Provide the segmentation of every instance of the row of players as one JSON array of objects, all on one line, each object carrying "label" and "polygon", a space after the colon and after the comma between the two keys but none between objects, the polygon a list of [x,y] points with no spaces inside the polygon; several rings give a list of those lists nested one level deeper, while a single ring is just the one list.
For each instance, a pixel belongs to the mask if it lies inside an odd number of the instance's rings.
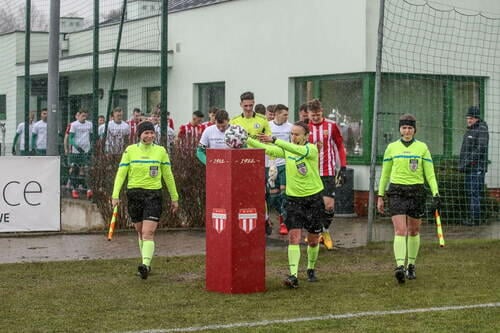
[{"label": "row of players", "polygon": [[[152,122],[157,128],[157,139],[159,139],[160,123],[160,111],[158,107],[148,116],[144,116],[140,109],[134,108],[132,116],[127,122],[123,118],[123,111],[120,107],[116,107],[111,114],[111,119],[107,125],[107,132],[105,144],[105,152],[116,154],[120,154],[129,143],[133,143],[137,141],[136,130],[138,124],[142,121],[147,120]],[[47,109],[42,109],[40,113],[40,120],[34,123],[35,112],[30,112],[29,123],[29,153],[25,153],[25,136],[24,131],[25,123],[21,122],[17,127],[12,148],[12,155],[18,154],[16,148],[19,140],[19,151],[20,155],[46,155],[47,143],[47,123],[48,113]],[[71,154],[79,154],[88,153],[91,148],[91,136],[93,133],[93,127],[91,122],[87,120],[89,115],[88,111],[82,109],[75,114],[75,120],[67,125],[64,138],[64,152],[66,155]],[[98,134],[101,139],[106,131],[105,117],[101,115],[98,118]],[[169,117],[168,122],[168,134],[169,138],[175,137],[173,120]],[[184,124],[180,129],[179,136],[183,136]],[[204,122],[203,128],[209,126],[210,122]]]},{"label": "row of players", "polygon": [[[266,106],[259,104],[255,105],[254,93],[247,92],[240,95],[242,113],[230,120],[227,112],[214,107],[209,110],[209,121],[203,122],[204,115],[199,111],[193,112],[191,121],[180,126],[177,140],[186,139],[200,141],[196,156],[205,164],[205,148],[227,148],[224,139],[224,133],[230,123],[240,125],[252,136],[259,134],[271,135],[290,142],[290,133],[292,125],[288,120],[289,110],[284,104]],[[325,208],[332,217],[334,209],[335,186],[345,177],[346,157],[342,136],[336,124],[323,116],[323,109],[319,100],[315,100],[301,106],[299,112],[300,120],[308,122],[310,127],[309,141],[316,144],[319,150],[319,170],[325,187],[324,196]],[[85,175],[84,170],[88,163],[87,154],[91,148],[92,123],[87,120],[88,111],[82,110],[75,115],[76,120],[67,126],[64,141],[64,151],[70,158],[69,165],[74,167],[70,170],[70,176],[74,173],[72,184],[72,196],[77,199],[79,195],[76,186],[83,186]],[[160,111],[158,107],[146,119],[139,109],[134,109],[131,119],[124,121],[122,108],[117,107],[112,112],[108,125],[104,151],[119,155],[128,144],[136,142],[136,128],[141,121],[148,120],[154,123],[157,143],[160,139]],[[270,159],[266,157],[267,200],[269,208],[275,208],[279,215],[280,234],[287,235],[287,230],[284,223],[286,196],[284,195],[286,186],[284,159]],[[31,149],[38,155],[46,155],[47,129],[47,110],[42,110],[40,120],[31,126]],[[12,152],[15,154],[16,141],[20,138],[20,153],[24,156],[24,121],[17,128]],[[326,223],[322,235],[322,241],[328,249],[333,249],[333,242],[328,231],[329,223]],[[175,138],[173,119],[168,117],[168,141],[173,143]],[[103,138],[105,130],[104,116],[99,119],[99,136]],[[340,169],[336,177],[336,160],[340,161]],[[271,223],[268,216],[267,233],[271,232]],[[87,196],[91,198],[91,191],[87,190]],[[30,117],[32,122],[35,113],[31,113]]]},{"label": "row of players", "polygon": [[[324,117],[324,111],[320,101],[316,99],[301,106],[299,112],[300,120],[309,124],[309,141],[317,146],[319,155],[319,171],[324,187],[323,198],[326,215],[330,217],[324,220],[320,241],[324,244],[327,249],[333,249],[333,242],[328,230],[334,214],[335,188],[345,180],[346,155],[342,136],[337,124],[333,121]],[[245,92],[240,97],[240,105],[243,112],[230,120],[227,111],[221,110],[217,111],[214,116],[215,126],[208,127],[202,133],[197,151],[197,157],[202,163],[206,163],[206,148],[228,148],[225,139],[225,132],[229,125],[238,125],[245,129],[249,136],[254,138],[262,134],[274,137],[289,142],[291,133],[292,125],[288,120],[289,112],[288,107],[282,104],[273,105],[266,108],[260,104],[255,105],[255,98],[253,92]],[[266,198],[269,208],[275,208],[279,215],[280,233],[285,236],[288,232],[284,221],[286,218],[286,195],[285,158],[270,158],[266,156]],[[266,228],[269,234],[272,229],[272,224],[266,215]],[[340,161],[340,167],[336,168],[336,160]]]}]

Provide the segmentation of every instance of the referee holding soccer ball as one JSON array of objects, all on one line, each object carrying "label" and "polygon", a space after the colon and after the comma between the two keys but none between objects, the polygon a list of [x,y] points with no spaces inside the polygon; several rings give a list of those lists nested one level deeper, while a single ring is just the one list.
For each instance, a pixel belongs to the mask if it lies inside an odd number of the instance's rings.
[{"label": "referee holding soccer ball", "polygon": [[[269,156],[283,158],[287,161],[285,166],[287,183],[286,194],[288,199],[286,207],[287,218],[285,222],[289,233],[288,258],[290,274],[283,282],[288,288],[297,288],[299,284],[298,279],[298,269],[301,255],[300,244],[302,227],[308,231],[307,264],[307,278],[309,282],[316,282],[315,267],[319,252],[319,235],[323,228],[322,221],[324,206],[322,198],[323,184],[319,175],[318,164],[318,151],[317,146],[308,142],[309,126],[303,122],[298,121],[291,128],[291,142],[281,140],[271,136],[263,134],[259,136],[259,140],[248,138],[247,143],[249,147],[265,149],[265,153]],[[265,143],[274,143],[274,145],[264,144]]]}]

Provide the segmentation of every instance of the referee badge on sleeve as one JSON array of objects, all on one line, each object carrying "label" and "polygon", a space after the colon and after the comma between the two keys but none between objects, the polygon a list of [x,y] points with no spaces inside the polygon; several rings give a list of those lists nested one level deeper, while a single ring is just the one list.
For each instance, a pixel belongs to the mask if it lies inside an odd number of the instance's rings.
[{"label": "referee badge on sleeve", "polygon": [[158,166],[150,166],[150,175],[151,177],[155,177],[158,176],[158,168],[159,170]]},{"label": "referee badge on sleeve", "polygon": [[306,175],[307,171],[307,167],[305,163],[303,162],[296,164],[297,170],[301,175]]},{"label": "referee badge on sleeve", "polygon": [[409,162],[409,166],[411,171],[415,172],[417,170],[418,166],[418,159],[410,159]]}]

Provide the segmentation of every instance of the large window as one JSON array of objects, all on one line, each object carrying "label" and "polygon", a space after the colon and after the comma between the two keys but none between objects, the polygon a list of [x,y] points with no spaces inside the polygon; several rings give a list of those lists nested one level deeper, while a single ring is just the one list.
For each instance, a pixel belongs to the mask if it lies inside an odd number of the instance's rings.
[{"label": "large window", "polygon": [[433,154],[442,154],[443,150],[443,139],[442,124],[444,112],[444,107],[445,83],[441,81],[419,78],[389,78],[385,77],[382,79],[381,92],[381,107],[379,119],[379,129],[378,152],[383,152],[388,144],[399,137],[399,129],[398,125],[400,116],[407,113],[412,114],[416,116],[418,125],[416,138],[425,138],[426,143],[431,146],[430,148]]},{"label": "large window", "polygon": [[447,76],[388,74],[382,77],[381,94],[381,106],[378,125],[379,132],[378,153],[383,152],[388,142],[392,141],[399,137],[398,120],[402,114],[407,113],[415,115],[417,119],[417,129],[416,138],[425,141],[433,155],[437,157],[442,156],[449,157],[459,155],[463,134],[466,128],[465,113],[471,105],[481,106],[481,78]]},{"label": "large window", "polygon": [[324,80],[320,82],[320,89],[321,99],[325,114],[328,118],[334,120],[338,125],[344,140],[344,144],[348,155],[360,155],[363,150],[362,133],[361,133],[363,121],[363,106],[362,83],[362,79],[342,79],[338,80]]},{"label": "large window", "polygon": [[[384,74],[382,77],[380,98],[381,104],[376,128],[378,132],[377,152],[380,158],[387,145],[399,137],[398,119],[402,114],[411,113],[417,117],[417,139],[421,139],[427,143],[434,157],[450,157],[458,155],[465,127],[465,114],[468,108],[473,105],[479,106],[484,105],[484,77],[468,77],[402,74]],[[313,98],[319,98],[323,104],[325,117],[335,120],[341,130],[350,164],[369,164],[371,145],[375,73],[359,73],[301,78],[295,78],[295,94],[296,116],[300,105]]]},{"label": "large window", "polygon": [[215,83],[210,83],[198,84],[198,93],[199,97],[198,102],[198,110],[202,112],[208,117],[208,110],[212,107],[225,108],[225,82],[217,82]]},{"label": "large window", "polygon": [[366,126],[370,121],[369,85],[372,78],[369,74],[359,73],[361,74],[330,76],[296,79],[295,85],[296,97],[296,120],[299,106],[314,98],[319,98],[322,103],[325,117],[335,121],[339,127],[343,137],[344,143],[350,163],[357,161],[359,163],[369,159],[369,152],[366,148],[369,142],[370,136],[370,128]]}]

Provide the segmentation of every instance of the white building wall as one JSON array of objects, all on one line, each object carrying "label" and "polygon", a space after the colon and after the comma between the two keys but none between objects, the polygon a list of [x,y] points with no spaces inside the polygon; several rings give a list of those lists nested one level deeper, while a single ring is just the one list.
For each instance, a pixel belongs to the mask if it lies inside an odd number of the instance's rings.
[{"label": "white building wall", "polygon": [[226,82],[226,107],[231,116],[240,112],[239,97],[242,92],[250,90],[256,94],[256,102],[266,104],[280,103],[291,104],[293,97],[289,93],[289,78],[298,76],[366,71],[365,38],[366,21],[365,10],[365,0],[343,1],[311,0],[306,2],[299,0],[238,0],[198,9],[174,13],[169,16],[169,49],[180,50],[174,54],[174,65],[169,76],[169,109],[178,123],[188,122],[192,111],[198,106],[193,103],[193,83],[200,83],[222,81]]},{"label": "white building wall", "polygon": [[[123,28],[120,49],[149,50],[160,50],[160,35],[161,29],[159,16],[149,18],[131,21],[126,21]],[[70,36],[68,56],[72,56],[89,53],[93,53],[93,29],[88,29],[73,33]],[[119,27],[119,23],[102,26],[99,30],[99,47],[100,51],[116,49]]]},{"label": "white building wall", "polygon": [[[33,62],[33,61],[46,60],[48,57],[48,52],[49,48],[48,43],[48,32],[32,32],[30,36],[31,43],[30,50],[30,61]],[[16,63],[25,63],[25,36],[24,32],[15,32],[16,40],[16,55],[15,59]]]}]

